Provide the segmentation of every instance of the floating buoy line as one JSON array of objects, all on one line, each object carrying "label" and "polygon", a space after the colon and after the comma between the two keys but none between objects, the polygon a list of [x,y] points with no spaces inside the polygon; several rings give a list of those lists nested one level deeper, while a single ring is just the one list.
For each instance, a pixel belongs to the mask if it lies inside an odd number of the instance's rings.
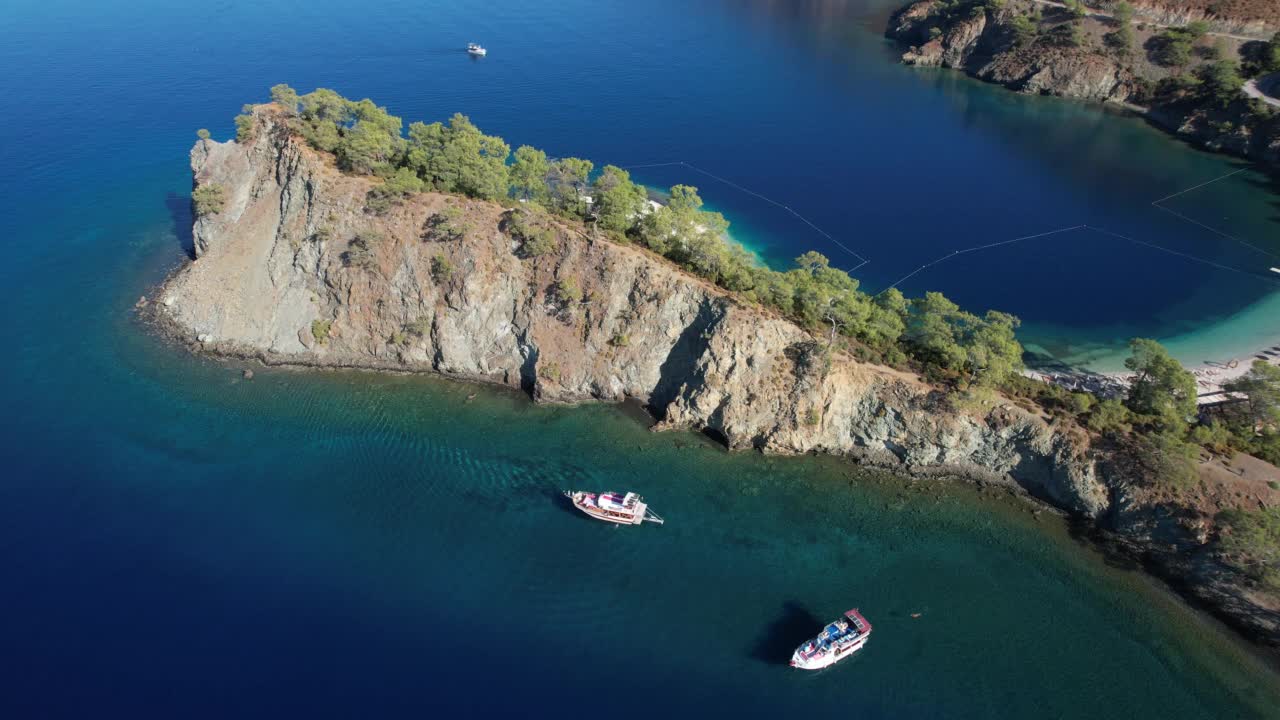
[{"label": "floating buoy line", "polygon": [[789,213],[859,261],[858,264],[844,271],[850,274],[870,261],[838,240],[829,233],[818,226],[806,217],[789,206],[739,184],[703,169],[686,161],[671,161],[673,162],[650,163],[621,166],[623,170],[675,166],[682,166],[715,180],[739,191],[757,198],[775,206]]},{"label": "floating buoy line", "polygon": [[[1276,280],[1242,268],[1230,266],[1188,253],[1175,250],[1088,224],[1078,224],[1048,231],[956,250],[920,266],[889,285],[886,289],[894,288],[917,274],[958,256],[1074,231],[1089,231],[1109,236],[1169,254],[1219,270],[1241,274],[1267,283],[1280,284]],[[858,264],[844,271],[851,274],[871,261],[850,248],[806,217],[789,206],[765,195],[686,161],[670,161],[620,166],[625,170],[648,168],[681,166],[784,210],[859,261]],[[1242,168],[1152,201],[1151,206],[1273,259],[1280,259],[1279,255],[1164,206],[1165,202],[1244,172],[1248,168]],[[1280,275],[1280,267],[1272,266],[1267,270]]]}]

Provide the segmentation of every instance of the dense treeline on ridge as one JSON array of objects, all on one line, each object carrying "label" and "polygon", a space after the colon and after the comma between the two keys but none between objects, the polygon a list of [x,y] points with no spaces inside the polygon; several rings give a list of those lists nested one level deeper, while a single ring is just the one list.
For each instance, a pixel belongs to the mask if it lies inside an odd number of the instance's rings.
[{"label": "dense treeline on ridge", "polygon": [[[369,208],[378,212],[408,194],[430,190],[513,204],[508,230],[534,247],[550,242],[545,232],[550,214],[589,222],[615,240],[640,244],[747,300],[775,308],[801,325],[829,335],[828,349],[838,343],[862,358],[900,366],[913,359],[934,377],[969,386],[999,384],[1021,367],[1022,348],[1013,334],[1020,321],[1008,314],[992,311],[980,316],[965,311],[937,292],[910,301],[894,288],[873,297],[860,290],[858,281],[835,267],[820,253],[809,252],[796,259],[796,267],[783,273],[761,265],[742,247],[725,238],[729,223],[718,213],[706,211],[695,187],[680,185],[670,188],[668,201],[658,207],[651,206],[645,189],[632,181],[627,171],[609,164],[596,173],[592,161],[576,158],[549,159],[545,152],[525,145],[513,151],[502,138],[485,134],[460,113],[445,123],[412,122],[404,133],[403,121],[369,100],[351,101],[325,88],[301,96],[284,84],[271,90],[271,100],[288,114],[295,129],[315,148],[332,153],[344,172],[381,177],[385,182],[370,193]],[[254,130],[253,118],[247,113],[236,120],[241,139]]]},{"label": "dense treeline on ridge", "polygon": [[[638,244],[750,302],[773,308],[822,338],[821,351],[844,350],[863,360],[911,368],[952,389],[946,400],[959,409],[987,410],[1007,398],[1087,429],[1109,443],[1131,466],[1132,476],[1178,493],[1195,486],[1200,447],[1225,455],[1237,449],[1280,463],[1280,369],[1259,361],[1248,375],[1226,387],[1243,400],[1211,418],[1198,418],[1195,378],[1153,340],[1134,339],[1126,366],[1135,377],[1124,399],[1101,399],[1089,393],[1074,392],[1021,375],[1022,349],[1015,336],[1018,318],[992,310],[981,316],[967,312],[936,291],[910,300],[893,288],[873,296],[861,291],[859,282],[814,251],[799,256],[791,270],[778,271],[764,266],[725,235],[729,224],[721,214],[705,210],[694,186],[672,186],[663,204],[650,203],[648,190],[632,181],[625,170],[608,164],[598,171],[590,160],[552,157],[527,145],[513,151],[502,138],[486,135],[461,113],[442,123],[408,125],[369,100],[351,101],[325,88],[301,96],[285,84],[271,88],[271,98],[293,130],[315,148],[332,154],[342,171],[382,179],[366,197],[366,210],[379,215],[417,191],[437,191],[497,202],[508,208],[501,228],[519,243],[520,256],[530,258],[554,252],[560,243],[555,216],[578,223],[617,242]],[[1271,586],[1280,589],[1280,509],[1222,512],[1223,548],[1235,564]],[[431,219],[433,238],[456,241],[468,232],[453,208]],[[194,199],[197,215],[217,213],[222,205],[221,188],[202,186]],[[576,280],[566,277],[553,288],[558,300],[571,305],[585,301]],[[236,121],[238,140],[249,140],[257,127],[250,105]],[[454,268],[433,265],[433,275],[452,276]],[[363,248],[364,238],[355,238],[350,255]]]}]

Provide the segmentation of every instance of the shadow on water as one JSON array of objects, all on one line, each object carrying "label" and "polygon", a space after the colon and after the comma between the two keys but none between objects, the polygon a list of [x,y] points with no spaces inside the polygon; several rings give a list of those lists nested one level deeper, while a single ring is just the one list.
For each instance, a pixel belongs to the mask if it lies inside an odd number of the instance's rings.
[{"label": "shadow on water", "polygon": [[195,259],[193,228],[193,215],[190,197],[168,192],[165,203],[172,225],[172,230],[184,253],[191,259]]},{"label": "shadow on water", "polygon": [[[1257,176],[1251,176],[1245,181],[1251,186],[1269,193],[1269,202],[1275,214],[1267,219],[1280,224],[1280,171],[1270,170],[1264,167],[1254,166],[1259,171]],[[1274,248],[1264,246],[1268,251]]]},{"label": "shadow on water", "polygon": [[783,605],[780,613],[766,628],[753,647],[751,657],[766,664],[775,665],[788,665],[794,651],[802,642],[816,634],[823,625],[823,621],[797,602],[789,601]]},{"label": "shadow on water", "polygon": [[1114,568],[1127,571],[1139,571],[1143,569],[1143,564],[1126,548],[1085,520],[1079,519],[1073,519],[1068,522],[1067,529],[1070,537],[1082,548],[1098,552],[1105,563]]}]

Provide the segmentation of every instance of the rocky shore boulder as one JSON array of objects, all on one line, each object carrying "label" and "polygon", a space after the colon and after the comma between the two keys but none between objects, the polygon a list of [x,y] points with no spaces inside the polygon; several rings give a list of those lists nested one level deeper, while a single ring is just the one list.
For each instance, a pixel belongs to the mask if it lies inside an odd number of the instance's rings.
[{"label": "rocky shore boulder", "polygon": [[955,17],[953,7],[936,0],[924,0],[908,6],[893,16],[886,35],[908,46],[902,57],[903,63],[920,66],[937,66],[963,70],[974,76],[1021,92],[1090,100],[1123,102],[1129,99],[1137,86],[1132,74],[1111,58],[1085,50],[1047,42],[1019,45],[1016,41],[1015,18],[1024,8],[1015,4],[996,10],[975,5],[976,9]]}]

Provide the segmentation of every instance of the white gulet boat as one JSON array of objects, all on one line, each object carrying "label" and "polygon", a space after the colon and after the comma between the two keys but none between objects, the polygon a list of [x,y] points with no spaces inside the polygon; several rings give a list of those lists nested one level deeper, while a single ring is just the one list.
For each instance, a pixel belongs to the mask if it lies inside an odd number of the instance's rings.
[{"label": "white gulet boat", "polygon": [[478,44],[474,43],[469,43],[467,46],[467,52],[474,56],[484,56],[487,54],[487,50]]},{"label": "white gulet boat", "polygon": [[843,617],[827,625],[819,635],[800,646],[793,655],[790,665],[801,669],[810,670],[825,668],[851,655],[864,646],[872,630],[872,624],[855,608],[845,613]]},{"label": "white gulet boat", "polygon": [[581,491],[565,491],[565,496],[569,497],[575,507],[593,518],[623,525],[638,525],[646,521],[662,524],[663,519],[651,511],[640,496],[632,492],[622,494],[614,492],[592,493]]}]

